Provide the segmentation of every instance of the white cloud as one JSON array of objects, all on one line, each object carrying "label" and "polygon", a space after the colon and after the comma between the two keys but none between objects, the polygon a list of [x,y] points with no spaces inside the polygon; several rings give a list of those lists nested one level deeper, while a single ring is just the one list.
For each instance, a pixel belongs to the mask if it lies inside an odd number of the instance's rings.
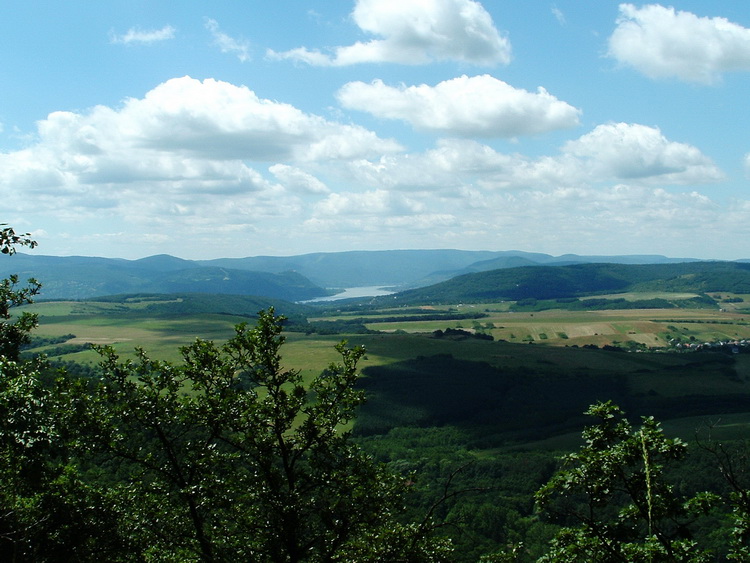
[{"label": "white cloud", "polygon": [[240,40],[233,38],[221,31],[217,21],[210,18],[206,18],[205,23],[205,27],[211,32],[215,45],[218,46],[222,53],[226,53],[235,54],[242,63],[250,60],[250,56],[249,52],[250,46],[248,42],[244,40]]},{"label": "white cloud", "polygon": [[176,30],[170,25],[166,25],[162,28],[157,30],[143,30],[136,28],[131,28],[125,33],[121,35],[111,34],[110,39],[112,43],[127,44],[140,43],[145,44],[149,44],[174,38]]},{"label": "white cloud", "polygon": [[464,75],[432,86],[425,85],[394,88],[377,79],[371,83],[353,82],[344,85],[337,94],[338,101],[345,107],[368,112],[378,117],[405,120],[418,129],[459,136],[500,137],[512,137],[520,135],[531,135],[578,125],[579,110],[555,97],[541,87],[534,93],[515,88],[504,82],[488,75],[469,77]]},{"label": "white cloud", "polygon": [[[626,239],[634,245],[680,233],[730,222],[736,232],[744,232],[748,205],[738,201],[731,213],[695,191],[697,184],[721,180],[722,172],[696,147],[667,139],[658,129],[637,124],[604,124],[565,144],[554,155],[538,156],[502,152],[472,139],[444,138],[424,152],[408,153],[394,141],[381,138],[361,126],[330,121],[281,102],[262,99],[248,88],[210,79],[200,81],[185,76],[162,83],[140,98],[127,99],[118,107],[97,106],[84,112],[54,112],[38,123],[36,138],[22,150],[0,153],[0,192],[5,206],[34,225],[56,234],[44,249],[94,254],[100,244],[110,254],[115,243],[127,257],[164,252],[187,256],[286,254],[325,249],[414,247],[519,248],[543,251],[570,250],[572,242],[588,236],[610,254]],[[116,233],[138,231],[137,240],[125,240]]]},{"label": "white cloud", "polygon": [[551,11],[553,15],[560,25],[565,26],[567,22],[564,13],[555,5],[551,6]]},{"label": "white cloud", "polygon": [[423,205],[415,200],[393,191],[380,189],[364,192],[331,193],[326,199],[316,204],[315,208],[318,215],[339,215],[356,216],[361,215],[372,216],[412,214],[420,212],[424,209]]},{"label": "white cloud", "polygon": [[[186,77],[166,81],[140,98],[127,99],[119,109],[99,105],[83,113],[55,112],[37,124],[37,140],[24,150],[0,153],[0,187],[7,205],[31,213],[50,209],[58,216],[93,216],[100,210],[133,220],[156,225],[190,215],[209,222],[214,213],[225,212],[229,222],[299,213],[300,203],[295,192],[324,195],[329,191],[324,183],[302,169],[281,162],[306,162],[369,157],[401,149],[395,142],[378,138],[374,133],[358,126],[339,124],[314,115],[307,114],[290,105],[259,98],[247,88],[209,79],[201,81]],[[273,163],[269,171],[285,185],[274,184],[251,166],[252,162]],[[228,206],[225,210],[216,200],[206,207],[206,197],[220,197]]]},{"label": "white cloud", "polygon": [[633,185],[692,185],[714,183],[724,179],[724,174],[711,160],[691,145],[670,141],[657,129],[637,124],[616,123],[597,126],[593,131],[563,145],[558,155],[533,158],[519,154],[504,154],[476,141],[453,139],[441,139],[435,148],[420,154],[396,154],[384,156],[374,161],[358,160],[349,163],[348,168],[353,183],[393,190],[442,194],[448,197],[458,197],[468,189],[494,191],[551,190],[565,187],[610,185],[614,182],[626,181]]},{"label": "white cloud", "polygon": [[362,63],[385,62],[404,64],[422,64],[430,62],[451,60],[483,65],[506,64],[510,61],[511,43],[497,31],[490,15],[479,2],[472,0],[357,0],[351,17],[361,30],[369,34],[382,38],[334,48],[330,55],[317,50],[311,50],[303,47],[280,53],[269,50],[268,54],[270,58],[294,60],[317,66],[343,66]]},{"label": "white cloud", "polygon": [[[396,142],[378,138],[374,133],[361,127],[330,122],[319,116],[307,114],[288,104],[260,98],[248,88],[212,79],[200,80],[185,77],[169,80],[150,91],[141,99],[128,99],[120,111],[97,107],[90,115],[76,118],[85,121],[108,122],[108,128],[103,130],[94,124],[93,131],[100,135],[92,150],[110,142],[108,138],[118,133],[124,137],[121,141],[141,148],[184,153],[203,158],[278,161],[293,159],[364,157],[401,149]],[[73,129],[80,143],[90,129],[84,124]],[[46,135],[52,135],[43,121],[41,128]]]},{"label": "white cloud", "polygon": [[[705,196],[693,191],[673,193],[659,187],[618,183],[604,187],[587,185],[515,191],[491,191],[466,187],[453,193],[428,191],[409,194],[406,205],[401,205],[390,190],[378,189],[365,192],[332,194],[313,208],[312,216],[302,224],[303,232],[315,235],[315,240],[349,241],[361,249],[365,240],[368,248],[394,248],[394,240],[408,240],[410,247],[512,248],[557,253],[570,252],[572,240],[585,245],[589,253],[614,254],[633,254],[633,248],[648,248],[651,253],[663,252],[674,255],[674,236],[684,241],[686,255],[695,250],[691,244],[694,232],[709,237],[716,233],[716,243],[725,235],[714,226],[729,219],[724,209]],[[732,222],[739,222],[739,211]]]},{"label": "white cloud", "polygon": [[721,17],[699,17],[692,13],[652,4],[637,8],[631,4],[621,4],[617,26],[609,40],[609,55],[621,62],[652,78],[665,78],[674,77],[684,81],[710,84],[719,80],[722,73],[730,71],[750,71],[750,30]]},{"label": "white cloud", "polygon": [[329,189],[324,183],[314,176],[298,168],[282,164],[275,164],[268,169],[282,184],[291,190],[315,194],[324,194],[331,193]]},{"label": "white cloud", "polygon": [[696,147],[686,144],[667,140],[659,129],[638,124],[614,123],[598,126],[591,132],[574,141],[569,141],[563,148],[563,153],[577,158],[590,174],[596,177],[609,177],[621,179],[650,179],[670,184],[683,184],[712,182],[722,180],[724,176],[711,160],[704,155]]}]

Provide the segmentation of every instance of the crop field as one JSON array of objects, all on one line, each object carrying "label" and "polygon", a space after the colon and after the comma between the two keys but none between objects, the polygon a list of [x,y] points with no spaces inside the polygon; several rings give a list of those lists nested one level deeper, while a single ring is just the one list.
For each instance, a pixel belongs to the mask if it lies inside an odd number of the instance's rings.
[{"label": "crop field", "polygon": [[374,318],[365,325],[372,330],[384,331],[429,332],[451,328],[460,328],[485,332],[497,340],[504,340],[517,343],[530,342],[562,346],[594,344],[598,346],[633,341],[641,343],[649,347],[668,345],[670,340],[676,337],[701,342],[750,338],[750,315],[725,310],[721,311],[698,309],[659,309],[608,311],[568,311],[552,310],[530,313],[498,311],[490,306],[484,307],[477,306],[474,310],[486,312],[487,316],[476,320],[461,320],[448,323],[439,320],[398,322],[378,322]]},{"label": "crop field", "polygon": [[[583,311],[548,310],[533,313],[509,311],[507,302],[436,308],[425,308],[425,312],[455,311],[461,313],[482,313],[483,318],[452,320],[414,320],[414,314],[404,315],[409,320],[399,320],[398,309],[355,316],[362,319],[368,329],[384,333],[429,333],[450,328],[489,334],[497,341],[541,344],[559,346],[616,345],[631,341],[650,347],[667,346],[671,341],[698,342],[750,339],[750,316],[729,308],[720,310],[700,309],[666,309]],[[232,336],[234,324],[247,321],[246,317],[213,314],[161,315],[135,314],[147,304],[137,300],[132,303],[80,302],[42,302],[26,308],[40,315],[40,325],[35,334],[46,337],[75,334],[70,344],[94,343],[112,345],[121,355],[128,356],[136,346],[142,347],[160,359],[178,359],[177,349],[199,338],[222,341]],[[324,364],[336,357],[327,351],[344,337],[354,343],[361,339],[361,335],[332,336],[290,334],[286,351],[295,366],[317,364],[318,357]],[[405,348],[407,354],[414,343],[404,344],[394,335],[388,341],[388,351],[382,356],[370,353],[383,361]],[[347,320],[356,315],[349,313],[319,317],[310,320]],[[94,358],[93,352],[84,352],[79,359]]]},{"label": "crop field", "polygon": [[[28,306],[22,309],[39,314],[39,326],[34,332],[34,336],[48,338],[72,334],[76,336],[64,343],[74,345],[87,343],[112,346],[123,358],[134,357],[136,347],[142,347],[156,358],[173,361],[179,358],[179,347],[187,345],[199,338],[222,341],[232,336],[234,325],[247,319],[219,315],[205,314],[185,316],[141,316],[125,315],[123,307],[108,303],[45,302]],[[95,352],[90,350],[65,355],[65,359],[86,363],[94,363],[98,357]],[[127,308],[138,309],[141,305],[135,304]],[[44,353],[44,347],[38,350]]]}]

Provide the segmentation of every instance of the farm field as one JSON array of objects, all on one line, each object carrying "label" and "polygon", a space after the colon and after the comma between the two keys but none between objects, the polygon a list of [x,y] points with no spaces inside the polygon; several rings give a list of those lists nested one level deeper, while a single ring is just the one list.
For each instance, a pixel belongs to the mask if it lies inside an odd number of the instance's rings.
[{"label": "farm field", "polygon": [[[311,321],[361,319],[369,330],[385,333],[430,333],[451,328],[491,335],[497,341],[540,344],[556,346],[619,345],[631,341],[650,347],[664,347],[675,341],[690,343],[750,339],[750,316],[729,307],[725,309],[651,309],[588,311],[547,310],[532,313],[509,311],[509,302],[422,308],[425,313],[455,312],[470,314],[481,314],[483,318],[451,320],[443,319],[415,320],[413,312],[406,314],[396,309],[362,313],[335,313],[312,317]],[[208,313],[192,314],[138,314],[149,302],[117,303],[91,301],[87,302],[42,302],[24,308],[40,315],[40,325],[34,334],[47,338],[73,334],[69,344],[111,344],[122,356],[129,357],[135,347],[142,347],[158,359],[178,359],[177,349],[199,338],[223,341],[232,336],[234,324],[250,320],[246,316]],[[326,335],[289,333],[286,354],[296,367],[330,361],[335,355],[325,351],[343,338],[358,344],[363,335]],[[398,350],[412,351],[413,343],[404,345],[399,338],[389,338],[386,355],[368,354],[383,360],[393,355],[401,356]],[[84,352],[72,359],[87,361],[95,357],[94,352]],[[433,351],[443,345],[437,343],[426,347]]]},{"label": "farm field", "polygon": [[[478,427],[500,427],[531,429],[524,441],[544,426],[543,433],[563,433],[580,422],[580,414],[591,401],[613,399],[629,405],[634,413],[659,414],[669,419],[706,414],[736,413],[745,410],[741,397],[750,396],[750,354],[678,352],[674,342],[690,343],[750,339],[750,324],[741,312],[713,309],[695,309],[510,312],[507,302],[425,309],[427,313],[483,313],[483,318],[420,320],[413,309],[400,313],[398,309],[357,314],[373,333],[318,334],[314,332],[288,332],[282,354],[285,368],[298,369],[307,380],[338,359],[334,346],[343,339],[368,351],[361,361],[362,383],[372,399],[358,422],[363,432],[383,432],[394,426],[457,423]],[[221,314],[150,314],[143,303],[73,302],[44,302],[27,307],[41,316],[36,337],[52,339],[75,335],[62,344],[40,346],[30,352],[49,352],[50,358],[87,364],[98,362],[96,351],[80,346],[87,343],[112,345],[123,359],[135,356],[135,347],[142,347],[154,358],[179,361],[179,348],[201,338],[222,342],[232,336],[234,324],[250,320],[246,316]],[[602,349],[639,343],[644,348],[668,346],[671,341],[673,353],[629,353]],[[344,320],[354,318],[355,313],[333,313],[314,320]],[[452,335],[438,338],[434,332],[461,329]],[[509,436],[500,432],[497,439],[504,442]],[[540,410],[551,415],[539,417]]]},{"label": "farm field", "polygon": [[488,316],[474,320],[460,320],[447,324],[444,320],[378,322],[377,317],[365,318],[368,329],[389,332],[401,331],[412,332],[429,332],[451,328],[477,330],[492,335],[495,339],[518,343],[531,342],[562,346],[595,344],[599,346],[616,344],[631,340],[652,347],[667,346],[670,340],[678,337],[684,340],[701,342],[750,338],[750,315],[732,310],[688,309],[636,309],[593,311],[576,311],[550,310],[531,313],[509,311],[506,303],[459,306],[455,309],[464,312],[481,312]]}]

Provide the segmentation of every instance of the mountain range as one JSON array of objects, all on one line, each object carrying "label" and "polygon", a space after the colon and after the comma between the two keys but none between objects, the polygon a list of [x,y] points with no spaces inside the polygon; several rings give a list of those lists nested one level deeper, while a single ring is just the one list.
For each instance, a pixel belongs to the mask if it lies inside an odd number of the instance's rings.
[{"label": "mountain range", "polygon": [[398,290],[428,286],[462,275],[501,269],[595,263],[624,264],[669,264],[695,262],[688,258],[673,258],[657,255],[585,256],[571,254],[555,257],[547,254],[518,251],[392,250],[388,251],[358,251],[308,254],[284,257],[264,256],[241,258],[220,258],[209,260],[187,260],[167,255],[160,255],[134,260],[76,256],[57,257],[23,253],[0,258],[0,277],[16,274],[22,279],[34,277],[43,283],[42,299],[83,299],[106,295],[133,293],[207,293],[263,296],[291,301],[304,301],[327,295],[343,288],[365,286],[387,286]]}]

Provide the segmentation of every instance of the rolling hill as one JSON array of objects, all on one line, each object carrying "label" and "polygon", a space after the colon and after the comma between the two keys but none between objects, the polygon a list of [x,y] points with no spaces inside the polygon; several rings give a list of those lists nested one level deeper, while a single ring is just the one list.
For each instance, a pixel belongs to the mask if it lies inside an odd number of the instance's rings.
[{"label": "rolling hill", "polygon": [[376,285],[409,288],[428,286],[464,274],[501,269],[590,263],[655,264],[689,261],[657,256],[586,256],[569,255],[554,257],[546,254],[517,251],[391,250],[317,253],[285,257],[264,256],[193,261],[166,255],[157,255],[135,260],[116,259],[80,256],[58,257],[19,253],[12,257],[0,259],[0,277],[15,273],[23,279],[33,276],[44,283],[44,299],[80,299],[112,294],[147,292],[156,293],[188,292],[257,295],[295,301],[301,301],[327,295],[325,288],[346,288]]},{"label": "rolling hill", "polygon": [[[750,293],[750,264],[737,262],[686,262],[673,264],[578,264],[562,266],[527,266],[494,270],[463,275],[426,287],[409,290],[387,297],[387,303],[405,305],[506,300],[575,298],[580,296],[614,293],[654,291],[703,293],[722,291],[736,293]],[[373,304],[386,303],[386,299],[375,298]]]},{"label": "rolling hill", "polygon": [[37,256],[18,253],[11,258],[0,260],[0,277],[16,274],[23,280],[33,277],[42,282],[43,287],[40,299],[84,299],[108,295],[136,293],[206,293],[262,296],[289,301],[302,301],[330,294],[297,272],[284,272],[278,273],[237,270],[220,267],[204,267],[194,262],[163,255],[132,261],[106,258]]}]

